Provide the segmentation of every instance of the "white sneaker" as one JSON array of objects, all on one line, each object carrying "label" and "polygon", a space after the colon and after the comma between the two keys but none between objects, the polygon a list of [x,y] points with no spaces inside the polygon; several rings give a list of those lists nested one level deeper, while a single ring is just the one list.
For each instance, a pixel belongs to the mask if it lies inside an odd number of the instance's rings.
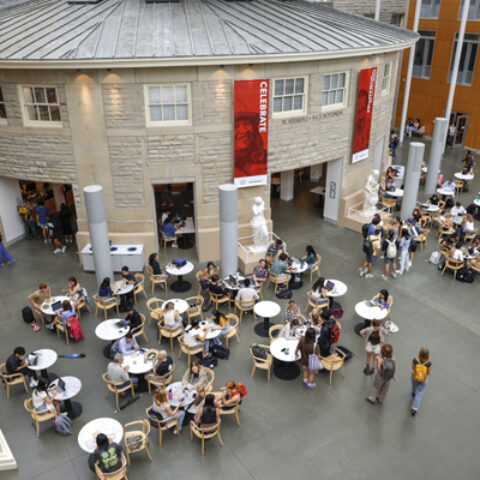
[{"label": "white sneaker", "polygon": [[392,277],[395,278],[397,277],[397,274],[396,273],[392,273]]},{"label": "white sneaker", "polygon": [[365,278],[373,278],[373,274],[369,273],[365,275]]},{"label": "white sneaker", "polygon": [[408,272],[412,264],[410,262],[406,267],[406,271]]},{"label": "white sneaker", "polygon": [[61,252],[64,253],[65,253],[65,252],[67,248],[65,245],[61,248]]},{"label": "white sneaker", "polygon": [[47,244],[48,242],[48,240],[46,239],[44,239],[44,244]]},{"label": "white sneaker", "polygon": [[55,249],[53,253],[56,254],[60,253],[62,250],[60,248],[56,248],[58,249]]},{"label": "white sneaker", "polygon": [[52,242],[52,241],[49,237],[48,242],[50,245]]},{"label": "white sneaker", "polygon": [[402,275],[403,273],[402,269],[401,271],[400,269],[398,272],[397,270],[397,275]]},{"label": "white sneaker", "polygon": [[362,277],[366,274],[368,270],[366,269],[362,270],[361,269],[360,276]]},{"label": "white sneaker", "polygon": [[178,246],[174,244],[172,244],[173,249],[174,248],[178,248]]},{"label": "white sneaker", "polygon": [[29,386],[29,387],[33,389],[34,388],[37,386],[38,382],[38,381],[32,378],[30,381]]},{"label": "white sneaker", "polygon": [[381,278],[386,281],[387,279],[387,277],[383,274],[382,273]]}]

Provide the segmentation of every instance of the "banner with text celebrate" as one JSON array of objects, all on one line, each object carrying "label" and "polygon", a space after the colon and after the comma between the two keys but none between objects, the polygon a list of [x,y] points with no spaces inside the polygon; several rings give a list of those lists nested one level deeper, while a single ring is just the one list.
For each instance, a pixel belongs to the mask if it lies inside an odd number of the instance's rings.
[{"label": "banner with text celebrate", "polygon": [[372,115],[377,73],[377,68],[362,69],[360,73],[359,80],[358,93],[355,124],[353,146],[352,163],[355,163],[368,157]]},{"label": "banner with text celebrate", "polygon": [[237,187],[246,187],[258,185],[267,185],[267,171],[269,92],[269,79],[264,79],[256,80],[234,81],[234,182]]}]

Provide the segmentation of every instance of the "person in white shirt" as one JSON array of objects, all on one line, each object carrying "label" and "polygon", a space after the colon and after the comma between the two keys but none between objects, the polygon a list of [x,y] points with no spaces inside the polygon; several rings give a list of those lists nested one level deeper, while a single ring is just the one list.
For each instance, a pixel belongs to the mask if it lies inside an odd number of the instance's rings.
[{"label": "person in white shirt", "polygon": [[455,246],[451,248],[450,253],[451,258],[458,261],[463,261],[464,259],[463,253],[461,249],[462,245],[462,241],[458,241]]},{"label": "person in white shirt", "polygon": [[249,302],[248,304],[244,304],[244,306],[251,306],[254,302],[254,301],[259,299],[259,295],[254,289],[250,287],[250,281],[247,277],[244,282],[245,287],[239,289],[235,299],[237,301],[245,302]]},{"label": "person in white shirt", "polygon": [[35,411],[39,413],[43,412],[47,412],[56,411],[57,416],[60,415],[60,406],[59,401],[55,400],[56,392],[55,387],[50,387],[47,379],[42,376],[38,382],[32,393],[32,406]]},{"label": "person in white shirt", "polygon": [[120,385],[116,385],[120,388],[126,387],[132,383],[136,386],[138,383],[138,378],[133,376],[131,378],[128,373],[129,368],[128,366],[122,367],[122,364],[124,360],[124,356],[120,353],[116,353],[114,356],[114,361],[109,363],[107,369],[107,378],[112,382]]},{"label": "person in white shirt", "polygon": [[126,336],[121,339],[120,340],[118,344],[118,353],[120,353],[123,355],[129,355],[137,351],[139,348],[138,344],[135,338],[135,336],[134,338],[130,332]]},{"label": "person in white shirt", "polygon": [[459,227],[458,231],[460,240],[462,240],[463,241],[466,234],[470,234],[474,232],[475,231],[475,227],[474,222],[472,215],[467,213],[465,217],[464,217],[460,226]]},{"label": "person in white shirt", "polygon": [[465,215],[467,213],[465,209],[461,204],[461,203],[457,201],[454,207],[451,208],[450,212],[452,216],[452,217],[461,216]]},{"label": "person in white shirt", "polygon": [[449,190],[453,190],[454,191],[456,186],[454,181],[452,179],[448,179],[442,184],[442,188]]},{"label": "person in white shirt", "polygon": [[173,302],[168,302],[165,306],[163,312],[163,316],[164,326],[169,329],[174,329],[182,325],[182,319],[178,312],[174,308],[175,306]]},{"label": "person in white shirt", "polygon": [[299,325],[299,320],[295,318],[289,322],[287,322],[281,330],[278,337],[282,337],[288,339],[293,339],[298,338],[301,336],[299,331],[300,323]]},{"label": "person in white shirt", "polygon": [[206,339],[206,332],[199,324],[199,320],[196,318],[192,319],[190,329],[187,325],[184,332],[183,342],[188,346],[193,347],[203,344],[204,348],[204,357],[208,354],[210,346],[210,341]]}]

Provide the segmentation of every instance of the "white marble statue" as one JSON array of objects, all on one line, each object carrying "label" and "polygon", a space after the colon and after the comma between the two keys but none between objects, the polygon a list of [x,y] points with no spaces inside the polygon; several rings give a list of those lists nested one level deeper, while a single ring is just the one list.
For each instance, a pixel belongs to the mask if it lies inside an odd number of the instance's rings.
[{"label": "white marble statue", "polygon": [[378,185],[379,171],[375,169],[373,169],[367,180],[366,184],[364,188],[364,195],[363,216],[368,217],[372,217],[377,211],[378,195],[378,191],[379,183]]},{"label": "white marble statue", "polygon": [[250,247],[250,251],[258,253],[263,252],[267,249],[269,241],[268,238],[268,233],[267,224],[264,215],[265,206],[264,202],[262,198],[258,196],[254,198],[254,205],[252,206],[253,216],[251,222],[253,242],[254,243],[253,247]]}]

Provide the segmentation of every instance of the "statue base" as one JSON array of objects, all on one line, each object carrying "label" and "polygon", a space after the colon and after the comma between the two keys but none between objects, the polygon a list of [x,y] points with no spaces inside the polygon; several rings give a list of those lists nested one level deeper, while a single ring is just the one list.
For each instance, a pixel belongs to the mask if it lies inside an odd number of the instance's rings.
[{"label": "statue base", "polygon": [[257,246],[251,245],[247,247],[248,252],[254,254],[256,254],[265,253],[268,247],[268,245],[264,246]]}]

